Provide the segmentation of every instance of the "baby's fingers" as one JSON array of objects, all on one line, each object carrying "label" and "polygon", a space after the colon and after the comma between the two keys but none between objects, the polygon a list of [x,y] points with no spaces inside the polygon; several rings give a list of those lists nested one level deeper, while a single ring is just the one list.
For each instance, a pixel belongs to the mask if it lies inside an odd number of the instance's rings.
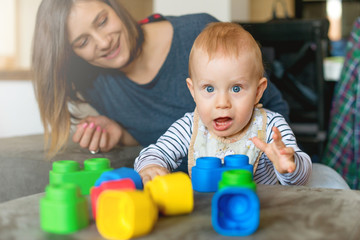
[{"label": "baby's fingers", "polygon": [[158,165],[148,165],[147,167],[141,170],[140,171],[139,173],[142,179],[144,185],[149,181],[153,180],[156,176],[161,175],[165,175],[169,173],[169,171],[165,168],[162,167]]},{"label": "baby's fingers", "polygon": [[151,181],[157,176],[165,175],[168,173],[161,171],[156,170],[152,171],[148,171],[142,175],[143,186],[144,185],[149,181]]},{"label": "baby's fingers", "polygon": [[287,166],[287,172],[290,173],[294,172],[296,168],[296,166],[295,162],[289,162]]},{"label": "baby's fingers", "polygon": [[282,148],[280,151],[281,154],[284,155],[290,155],[288,156],[292,155],[290,156],[294,155],[294,149],[290,147],[284,147],[286,148]]},{"label": "baby's fingers", "polygon": [[282,141],[282,137],[280,132],[277,127],[273,127],[272,129],[273,133],[273,139],[275,144],[278,149],[281,149],[285,147],[285,145]]},{"label": "baby's fingers", "polygon": [[147,175],[142,176],[143,185],[144,185],[148,182],[152,180],[152,177],[151,176],[147,174]]},{"label": "baby's fingers", "polygon": [[254,145],[262,151],[265,152],[265,150],[267,146],[267,144],[263,141],[257,137],[254,137],[250,139],[254,144]]}]

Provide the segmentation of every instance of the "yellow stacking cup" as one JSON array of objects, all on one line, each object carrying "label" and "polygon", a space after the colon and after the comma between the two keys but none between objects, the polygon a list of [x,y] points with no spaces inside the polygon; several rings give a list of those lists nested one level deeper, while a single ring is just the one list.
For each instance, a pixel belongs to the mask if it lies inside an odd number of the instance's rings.
[{"label": "yellow stacking cup", "polygon": [[97,204],[97,213],[96,224],[99,232],[104,238],[111,239],[128,239],[144,235],[151,231],[158,218],[158,209],[148,194],[142,191],[134,190],[119,191],[115,190],[106,190],[100,194]]},{"label": "yellow stacking cup", "polygon": [[174,173],[161,176],[156,176],[153,180],[146,183],[144,187],[144,191],[150,195],[162,214],[165,215],[173,215],[184,214],[192,212],[194,206],[194,202],[193,191],[191,181],[188,175],[182,172],[178,172]]}]

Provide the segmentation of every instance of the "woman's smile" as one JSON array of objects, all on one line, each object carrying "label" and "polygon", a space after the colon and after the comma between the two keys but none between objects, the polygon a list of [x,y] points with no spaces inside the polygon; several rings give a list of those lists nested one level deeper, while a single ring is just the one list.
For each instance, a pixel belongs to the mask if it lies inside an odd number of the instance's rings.
[{"label": "woman's smile", "polygon": [[109,60],[113,59],[118,56],[118,55],[120,52],[121,48],[120,44],[120,40],[118,39],[117,43],[115,45],[108,53],[104,55],[105,58]]}]

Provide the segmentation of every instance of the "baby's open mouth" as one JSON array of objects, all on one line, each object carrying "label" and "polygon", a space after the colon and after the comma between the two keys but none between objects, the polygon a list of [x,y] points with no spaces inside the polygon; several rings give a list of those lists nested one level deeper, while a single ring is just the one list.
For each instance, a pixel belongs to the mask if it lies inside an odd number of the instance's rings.
[{"label": "baby's open mouth", "polygon": [[228,117],[218,117],[220,118],[216,118],[213,122],[213,126],[215,130],[219,131],[223,131],[228,129],[231,125],[233,121],[232,118]]}]

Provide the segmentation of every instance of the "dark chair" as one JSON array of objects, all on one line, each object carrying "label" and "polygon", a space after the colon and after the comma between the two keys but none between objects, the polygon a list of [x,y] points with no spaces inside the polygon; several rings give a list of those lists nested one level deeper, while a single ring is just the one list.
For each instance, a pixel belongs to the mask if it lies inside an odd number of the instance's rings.
[{"label": "dark chair", "polygon": [[329,26],[329,22],[325,19],[311,20],[286,19],[282,20],[276,20],[264,23],[238,23],[248,30],[259,43],[262,49],[265,67],[267,73],[270,79],[279,89],[288,103],[290,108],[290,124],[297,138],[299,144],[303,149],[311,155],[321,156],[326,138],[328,110],[325,101],[326,86],[325,86],[323,70],[323,59],[327,56],[328,48],[328,39],[327,35]]}]

